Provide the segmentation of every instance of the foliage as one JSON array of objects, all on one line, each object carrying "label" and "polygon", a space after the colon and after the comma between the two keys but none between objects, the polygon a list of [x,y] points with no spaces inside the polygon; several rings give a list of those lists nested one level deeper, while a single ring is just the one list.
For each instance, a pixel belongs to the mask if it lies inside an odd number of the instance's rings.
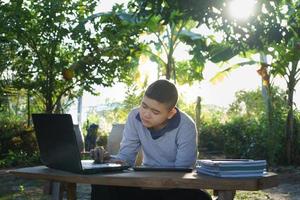
[{"label": "foliage", "polygon": [[[240,91],[236,92],[235,97],[235,101],[231,104],[227,113],[229,117],[233,117],[237,115],[244,115],[248,117],[249,118],[254,118],[256,119],[264,115],[265,115],[264,103],[264,99],[262,95],[262,91],[259,89],[255,90],[249,91]],[[279,88],[277,87],[272,87],[272,101],[274,109],[274,112],[282,113],[286,113],[287,112],[287,108],[285,99],[286,97],[286,93]]]},{"label": "foliage", "polygon": [[147,84],[147,78],[142,84],[138,82],[128,86],[126,93],[126,97],[122,103],[114,104],[107,103],[108,109],[98,112],[92,112],[88,113],[88,117],[86,122],[84,122],[83,129],[84,135],[87,135],[87,131],[90,125],[93,124],[99,125],[99,130],[98,128],[96,134],[98,138],[97,141],[97,145],[102,146],[106,146],[109,133],[110,133],[113,124],[119,124],[117,123],[125,124],[129,112],[134,108],[139,106],[141,101],[144,94],[145,88]]},{"label": "foliage", "polygon": [[211,152],[216,152],[223,153],[224,151],[224,136],[222,126],[224,125],[218,120],[214,120],[214,122],[208,121],[202,121],[198,138],[198,151],[200,152],[200,156],[202,157],[201,153],[206,152],[213,153]]},{"label": "foliage", "polygon": [[[168,0],[156,1],[138,0],[139,12],[142,16],[146,12],[163,13],[164,21],[168,22],[171,18],[171,13],[175,10],[181,13],[186,18],[190,17],[199,22],[199,25],[204,25],[223,36],[223,43],[211,45],[219,48],[209,49],[209,56],[211,61],[216,62],[227,60],[235,55],[240,54],[245,57],[249,57],[249,54],[258,53],[267,55],[271,58],[269,62],[266,60],[261,60],[261,69],[265,69],[267,76],[262,76],[265,85],[269,87],[269,73],[274,76],[279,75],[283,76],[286,81],[288,94],[287,103],[289,110],[286,121],[286,156],[289,163],[292,161],[293,141],[295,137],[294,122],[294,102],[293,97],[296,84],[300,81],[299,58],[300,58],[299,47],[300,40],[299,35],[300,27],[299,4],[299,0],[285,1],[255,1],[255,12],[251,14],[247,20],[243,20],[231,17],[228,9],[230,1],[202,1],[201,3],[191,0],[190,4],[186,4],[181,0],[173,1],[172,6]],[[266,107],[269,119],[266,121],[269,125],[269,139],[273,137],[272,133],[274,129],[272,119],[272,111],[270,99],[269,98]],[[267,147],[272,149],[272,141]],[[267,93],[266,98],[272,96]],[[158,7],[157,3],[162,3]],[[227,72],[231,67],[226,69]]]},{"label": "foliage", "polygon": [[123,101],[125,112],[129,113],[133,108],[141,106],[140,105],[145,92],[148,82],[147,78],[141,85],[135,84],[131,84],[133,85],[129,86],[126,92],[126,96],[124,101]]},{"label": "foliage", "polygon": [[[191,84],[195,81],[203,80],[202,72],[204,67],[205,61],[209,58],[208,51],[215,51],[220,49],[219,45],[216,49],[217,44],[213,38],[214,37],[206,37],[201,34],[193,32],[197,25],[197,23],[180,10],[175,7],[179,5],[182,6],[182,2],[174,1],[175,4],[168,1],[158,1],[136,0],[129,3],[129,7],[135,12],[138,19],[147,21],[146,27],[145,29],[149,35],[148,47],[144,49],[144,53],[149,56],[151,60],[157,63],[159,68],[159,73],[168,79],[172,79],[181,84],[187,83]],[[185,57],[184,59],[176,58],[175,54],[179,48],[183,48],[188,49],[189,56]],[[196,1],[191,2],[200,5]],[[210,44],[210,48],[208,48],[208,44]]]},{"label": "foliage", "polygon": [[138,57],[140,46],[137,40],[141,30],[138,25],[128,23],[122,20],[122,15],[117,13],[122,11],[120,7],[116,7],[113,12],[105,14],[94,14],[96,2],[89,0],[64,1],[42,0],[37,1],[28,0],[24,1],[12,1],[0,4],[2,16],[0,20],[1,28],[1,39],[5,42],[5,46],[0,46],[2,51],[6,52],[7,58],[6,66],[9,70],[9,74],[13,75],[13,83],[14,87],[27,89],[33,94],[38,95],[44,104],[44,111],[51,113],[54,112],[61,112],[62,97],[66,97],[71,99],[78,95],[84,90],[88,91],[93,93],[93,84],[98,84],[107,86],[118,80],[130,80],[129,73],[137,64],[136,58]]},{"label": "foliage", "polygon": [[263,98],[260,94],[260,90],[245,92],[247,91],[240,91],[236,93],[236,100],[233,102],[225,115],[221,113],[212,115],[212,117],[202,116],[201,130],[199,136],[199,151],[202,152],[204,148],[210,151],[214,151],[223,152],[227,158],[242,158],[267,159],[270,164],[286,164],[284,157],[284,145],[282,141],[284,137],[284,124],[287,111],[284,105],[285,101],[284,98],[286,94],[278,89],[274,88],[272,94],[273,102],[275,110],[274,115],[274,136],[272,139],[274,144],[271,150],[275,158],[269,158],[269,151],[266,147],[269,141],[268,134],[267,117],[265,112]]},{"label": "foliage", "polygon": [[[222,11],[226,5],[227,2],[221,1],[203,1],[191,0],[187,1],[183,0],[176,0],[172,1],[166,0],[135,0],[128,5],[133,8],[139,18],[147,18],[155,16],[159,20],[159,24],[168,26],[174,24],[175,27],[183,23],[189,22],[187,26],[183,25],[181,30],[176,34],[175,39],[178,35],[181,41],[191,47],[190,54],[192,58],[182,66],[187,66],[194,68],[194,73],[190,73],[191,76],[197,78],[196,80],[202,79],[202,71],[206,60],[210,60],[216,63],[222,61],[226,61],[233,57],[239,53],[239,49],[236,49],[235,46],[227,43],[219,43],[214,35],[200,34],[198,29],[198,33],[192,32],[193,28],[207,28],[208,27],[217,32],[219,30],[214,24],[222,21]],[[226,18],[225,21],[229,21]]]},{"label": "foliage", "polygon": [[26,111],[26,94],[24,90],[18,91],[12,88],[8,89],[9,88],[3,88],[1,97],[0,98],[0,110],[3,112],[8,113],[12,115],[17,115],[24,114]]},{"label": "foliage", "polygon": [[[285,140],[286,144],[286,156],[288,163],[295,161],[292,157],[293,147],[293,139],[296,138],[294,127],[294,99],[293,99],[295,88],[300,79],[299,60],[300,59],[299,46],[300,41],[299,34],[300,28],[299,24],[300,20],[299,11],[299,1],[296,0],[292,1],[266,1],[256,2],[256,11],[246,23],[236,20],[227,20],[226,15],[224,15],[225,6],[220,11],[212,22],[210,26],[225,33],[226,42],[234,46],[238,51],[242,51],[246,57],[246,52],[255,53],[259,53],[267,55],[271,58],[270,61],[262,60],[261,69],[267,72],[261,75],[265,86],[269,87],[269,80],[270,74],[274,76],[280,75],[286,80],[287,88],[287,103],[289,110],[286,121],[286,129],[285,127],[286,136]],[[273,137],[272,116],[273,109],[269,107],[269,135],[270,139]],[[273,143],[270,143],[268,148],[272,148]],[[218,18],[222,18],[223,20],[216,20]]]},{"label": "foliage", "polygon": [[126,122],[129,112],[134,108],[139,107],[145,92],[146,87],[148,84],[148,79],[146,78],[142,83],[138,80],[134,83],[130,85],[128,85],[125,98],[122,103],[110,110],[104,111],[101,116],[105,116],[106,122],[110,124],[121,123],[121,124]]},{"label": "foliage", "polygon": [[188,103],[184,102],[183,98],[180,94],[177,104],[177,107],[182,111],[186,113],[195,120],[195,103]]},{"label": "foliage", "polygon": [[[154,15],[161,15],[161,20],[163,24],[168,24],[172,19],[176,22],[183,19],[184,20],[190,19],[191,17],[198,21],[202,23],[206,18],[209,13],[214,9],[212,8],[217,8],[221,7],[224,2],[222,1],[208,1],[188,0],[189,1],[183,0],[134,0],[129,5],[135,8],[138,16],[142,17]],[[175,20],[173,16],[174,12],[180,13],[180,16],[177,15]]]},{"label": "foliage", "polygon": [[37,151],[33,153],[29,153],[21,151],[19,152],[10,150],[6,156],[2,159],[0,161],[0,168],[17,167],[26,166],[30,166],[39,165],[41,164],[40,160],[40,156],[38,152]]},{"label": "foliage", "polygon": [[[42,112],[43,110],[43,102],[36,96],[30,96],[32,95],[23,89],[19,90],[18,90],[14,88],[5,88],[3,91],[2,95],[0,97],[0,111],[7,114],[8,115],[13,116],[17,116],[24,119],[27,117],[27,126],[30,126],[30,122],[28,125],[28,119],[30,120],[31,116],[30,115],[31,113],[35,113]],[[35,106],[30,106],[33,105]]]},{"label": "foliage", "polygon": [[97,140],[96,142],[97,146],[101,146],[106,147],[107,146],[108,136],[109,135],[100,135]]},{"label": "foliage", "polygon": [[224,134],[224,149],[226,157],[231,158],[246,158],[259,159],[263,159],[267,158],[265,147],[266,142],[265,131],[262,124],[252,118],[240,117],[230,120],[230,122],[226,123],[223,128]]},{"label": "foliage", "polygon": [[[147,30],[150,35],[154,36],[155,39],[151,40],[149,47],[145,52],[146,54],[150,56],[151,60],[157,63],[160,69],[161,74],[165,76],[167,80],[172,78],[175,82],[186,83],[187,80],[190,84],[195,80],[202,80],[202,72],[204,65],[204,59],[199,59],[199,57],[191,55],[190,58],[186,58],[181,62],[174,56],[179,46],[183,47],[186,40],[195,40],[194,36],[191,30],[196,25],[190,20],[178,20],[180,15],[179,13],[173,11],[172,15],[172,19],[166,24],[161,23],[161,16],[149,17]],[[185,71],[186,76],[183,76],[182,71]],[[186,68],[191,68],[191,70],[186,70]]]},{"label": "foliage", "polygon": [[300,114],[299,109],[295,114],[295,130],[296,134],[295,134],[296,136],[293,142],[294,147],[295,147],[293,152],[292,152],[294,156],[295,164],[299,166],[300,164]]},{"label": "foliage", "polygon": [[18,118],[18,116],[13,116],[2,114],[0,116],[0,156],[1,158],[0,163],[1,167],[15,166],[24,165],[30,165],[34,163],[39,163],[38,146],[32,129],[29,129],[25,127],[26,122],[22,121],[22,118]]},{"label": "foliage", "polygon": [[85,136],[87,135],[87,131],[91,124],[95,124],[98,125],[100,121],[99,116],[97,113],[93,112],[89,112],[88,114],[87,112],[87,117],[86,121],[83,124],[82,131],[83,129],[83,135]]}]

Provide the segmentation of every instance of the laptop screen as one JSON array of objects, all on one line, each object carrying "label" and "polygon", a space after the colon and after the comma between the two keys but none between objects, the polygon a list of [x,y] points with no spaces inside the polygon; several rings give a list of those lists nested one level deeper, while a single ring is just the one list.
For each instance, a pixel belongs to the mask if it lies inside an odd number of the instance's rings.
[{"label": "laptop screen", "polygon": [[64,170],[77,173],[82,171],[81,160],[80,154],[73,126],[72,118],[70,114],[32,114],[32,118],[40,152],[41,160],[43,164],[51,168]]}]

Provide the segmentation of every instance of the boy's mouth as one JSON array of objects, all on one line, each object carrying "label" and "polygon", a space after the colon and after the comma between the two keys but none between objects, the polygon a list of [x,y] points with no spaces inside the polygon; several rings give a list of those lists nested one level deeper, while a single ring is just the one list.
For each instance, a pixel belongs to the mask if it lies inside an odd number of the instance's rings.
[{"label": "boy's mouth", "polygon": [[144,125],[145,123],[146,125],[151,123],[149,122],[151,121],[146,120],[142,118],[141,119]]}]

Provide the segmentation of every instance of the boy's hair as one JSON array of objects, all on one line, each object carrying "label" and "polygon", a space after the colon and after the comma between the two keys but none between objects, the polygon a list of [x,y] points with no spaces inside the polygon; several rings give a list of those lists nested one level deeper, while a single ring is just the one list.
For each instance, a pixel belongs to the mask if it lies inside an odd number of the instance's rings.
[{"label": "boy's hair", "polygon": [[147,97],[155,100],[168,106],[169,109],[172,109],[176,104],[178,100],[178,92],[176,87],[174,84],[167,80],[161,79],[162,80],[158,80],[149,85],[145,93],[145,97],[146,95]]}]

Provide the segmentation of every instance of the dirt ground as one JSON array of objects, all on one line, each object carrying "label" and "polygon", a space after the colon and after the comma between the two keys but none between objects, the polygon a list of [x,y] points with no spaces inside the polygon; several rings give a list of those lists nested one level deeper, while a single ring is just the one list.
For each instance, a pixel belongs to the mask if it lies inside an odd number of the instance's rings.
[{"label": "dirt ground", "polygon": [[[235,199],[239,200],[246,199],[264,200],[268,199],[275,200],[300,200],[300,167],[288,167],[283,168],[278,168],[273,171],[279,174],[279,182],[280,184],[276,187],[257,192],[246,192],[238,191]],[[7,170],[0,170],[0,200],[21,200],[25,199],[36,200],[47,200],[51,198],[47,195],[44,195],[42,190],[44,182],[42,181],[30,180],[22,179],[6,173]],[[84,200],[90,199],[90,185],[80,184],[77,187],[77,199]]]},{"label": "dirt ground", "polygon": [[280,167],[273,171],[279,174],[279,185],[280,186],[269,189],[263,190],[268,194],[269,194],[270,199],[279,200],[300,200],[300,167]]}]

